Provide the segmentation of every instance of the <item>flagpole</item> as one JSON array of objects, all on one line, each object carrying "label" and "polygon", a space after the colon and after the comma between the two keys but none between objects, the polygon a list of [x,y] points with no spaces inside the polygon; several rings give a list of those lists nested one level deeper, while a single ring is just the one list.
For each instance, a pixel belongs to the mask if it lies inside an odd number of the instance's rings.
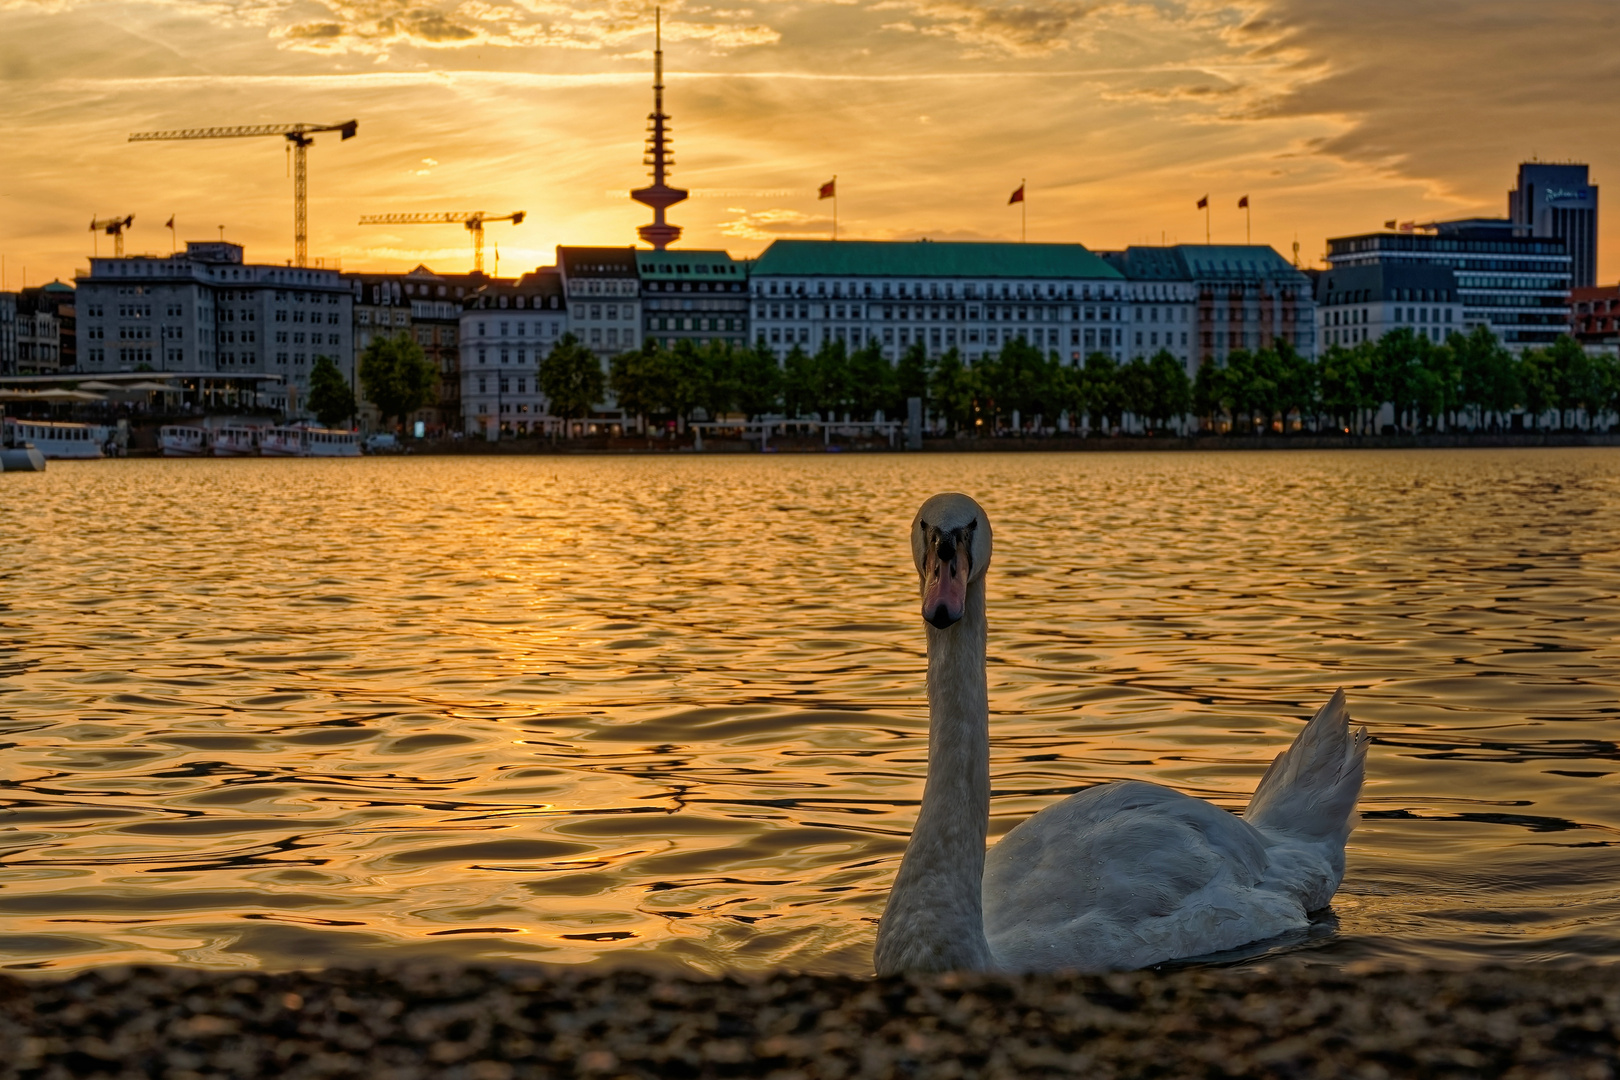
[{"label": "flagpole", "polygon": [[1027,178],[1021,178],[1021,184],[1020,191],[1024,194],[1020,201],[1021,207],[1021,243],[1027,243]]},{"label": "flagpole", "polygon": [[1252,209],[1246,198],[1245,202],[1246,220],[1246,244],[1252,245]]},{"label": "flagpole", "polygon": [[1206,245],[1212,244],[1211,235],[1210,216],[1211,212],[1206,195]]},{"label": "flagpole", "polygon": [[838,237],[838,195],[836,185],[837,175],[834,174],[833,179],[834,189],[833,193],[834,209],[834,221],[833,240],[836,241]]}]

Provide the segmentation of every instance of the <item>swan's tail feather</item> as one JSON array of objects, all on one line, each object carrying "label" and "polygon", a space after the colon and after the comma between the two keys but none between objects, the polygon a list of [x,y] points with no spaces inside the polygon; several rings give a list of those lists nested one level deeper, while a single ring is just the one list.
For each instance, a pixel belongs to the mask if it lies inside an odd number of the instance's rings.
[{"label": "swan's tail feather", "polygon": [[1249,823],[1268,832],[1284,834],[1306,841],[1333,841],[1342,846],[1353,827],[1353,812],[1362,786],[1368,741],[1366,728],[1352,730],[1342,688],[1316,714],[1296,738],[1292,745],[1275,759],[1262,778],[1244,816]]}]

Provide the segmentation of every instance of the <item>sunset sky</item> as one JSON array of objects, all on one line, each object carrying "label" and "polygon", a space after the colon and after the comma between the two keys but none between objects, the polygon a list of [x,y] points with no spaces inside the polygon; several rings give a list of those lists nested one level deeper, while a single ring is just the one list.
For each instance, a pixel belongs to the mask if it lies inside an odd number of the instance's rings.
[{"label": "sunset sky", "polygon": [[[817,186],[838,175],[840,235],[850,238],[1018,239],[1020,219],[1007,197],[1027,177],[1029,240],[1080,242],[1094,248],[1204,239],[1198,197],[1210,194],[1216,242],[1244,242],[1240,195],[1252,197],[1254,240],[1318,265],[1326,237],[1374,229],[1384,221],[1502,213],[1519,160],[1585,160],[1608,200],[1620,199],[1620,156],[1604,106],[1620,92],[1620,5],[1610,0],[1027,0],[747,0],[737,3],[665,2],[666,108],[673,118],[676,184],[694,193],[669,216],[687,230],[681,245],[756,255],[773,238],[830,236],[831,201],[817,201]],[[630,244],[650,213],[626,195],[648,181],[640,156],[651,95],[652,3],[584,0],[0,0],[0,66],[10,123],[0,178],[0,248],[9,289],[86,269],[92,216],[135,214],[128,252],[168,252],[171,213],[181,241],[219,236],[245,244],[250,262],[284,262],[292,257],[292,187],[281,139],[128,144],[128,133],[152,129],[358,119],[359,138],[320,137],[310,152],[310,253],[354,270],[471,269],[470,245],[458,226],[359,227],[361,214],[442,210],[528,211],[524,224],[489,227],[487,265],[509,275],[551,263],[556,244]],[[1603,214],[1600,281],[1620,276],[1619,213]]]}]

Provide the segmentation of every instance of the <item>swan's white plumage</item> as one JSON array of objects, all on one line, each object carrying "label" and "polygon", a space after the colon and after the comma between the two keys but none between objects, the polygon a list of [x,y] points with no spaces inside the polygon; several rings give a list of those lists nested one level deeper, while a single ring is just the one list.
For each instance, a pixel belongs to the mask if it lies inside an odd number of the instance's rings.
[{"label": "swan's white plumage", "polygon": [[1362,780],[1367,743],[1365,731],[1351,731],[1342,691],[1335,694],[1267,770],[1243,819],[1175,790],[1140,782],[1102,784],[1048,807],[1013,828],[987,855],[983,852],[988,816],[988,698],[985,677],[984,567],[989,563],[989,528],[981,509],[967,496],[945,494],[925,502],[912,531],[919,574],[924,572],[925,537],[976,523],[983,540],[966,531],[974,557],[964,614],[954,626],[928,627],[930,724],[929,775],[919,818],[880,926],[875,962],[878,971],[988,969],[1015,971],[1125,969],[1222,951],[1306,927],[1310,912],[1326,907],[1344,874],[1344,850]]}]

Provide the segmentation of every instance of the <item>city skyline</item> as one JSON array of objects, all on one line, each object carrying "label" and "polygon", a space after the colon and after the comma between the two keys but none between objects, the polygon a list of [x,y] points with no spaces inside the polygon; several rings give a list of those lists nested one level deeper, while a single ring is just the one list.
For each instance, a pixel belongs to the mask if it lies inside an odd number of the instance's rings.
[{"label": "city skyline", "polygon": [[[678,210],[683,247],[756,255],[774,238],[830,236],[832,206],[817,199],[819,185],[838,174],[842,238],[1017,240],[1021,220],[1007,196],[1028,177],[1029,239],[1104,247],[1204,240],[1198,197],[1211,195],[1215,243],[1244,241],[1243,195],[1254,207],[1253,241],[1319,266],[1327,237],[1373,230],[1384,221],[1502,214],[1518,161],[1583,159],[1601,186],[1611,157],[1569,95],[1573,71],[1588,98],[1618,78],[1596,44],[1620,17],[1599,3],[1546,3],[1530,15],[1507,3],[1360,5],[1355,13],[1320,11],[1296,1],[1004,4],[951,0],[886,0],[870,3],[768,3],[737,10],[664,3],[665,109],[673,116],[674,182],[693,194]],[[359,227],[361,215],[458,209],[526,210],[524,224],[491,226],[486,261],[508,275],[551,263],[557,244],[631,245],[646,213],[628,194],[648,181],[640,159],[651,95],[651,3],[420,6],[264,3],[66,3],[11,5],[0,66],[16,110],[12,162],[0,191],[6,288],[74,277],[95,250],[89,219],[135,213],[127,251],[166,253],[171,213],[179,241],[227,236],[259,262],[292,258],[292,190],[278,139],[129,145],[130,131],[238,124],[361,121],[357,140],[319,137],[309,152],[310,258],[339,260],[345,269],[465,271],[473,258],[465,229]],[[1620,267],[1601,219],[1599,280],[1613,281]]]}]

